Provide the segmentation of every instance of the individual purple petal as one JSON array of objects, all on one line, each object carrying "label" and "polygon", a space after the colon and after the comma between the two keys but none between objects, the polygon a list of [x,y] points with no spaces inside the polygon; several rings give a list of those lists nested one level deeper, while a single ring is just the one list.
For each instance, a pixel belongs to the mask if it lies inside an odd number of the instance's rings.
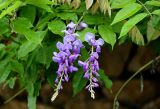
[{"label": "individual purple petal", "polygon": [[70,72],[78,71],[78,68],[73,66],[70,66],[69,68]]},{"label": "individual purple petal", "polygon": [[77,25],[72,22],[71,22],[67,25],[67,29],[68,28],[74,29],[75,27]]},{"label": "individual purple petal", "polygon": [[79,55],[80,54],[75,54],[77,55],[70,55],[69,57],[69,61],[70,63],[76,60]]},{"label": "individual purple petal", "polygon": [[57,42],[56,46],[59,50],[63,50],[63,46],[64,48],[63,43],[59,42],[58,42]]},{"label": "individual purple petal", "polygon": [[96,47],[96,52],[99,53],[101,52],[101,47],[99,46]]},{"label": "individual purple petal", "polygon": [[62,72],[58,71],[56,72],[59,78],[60,77],[62,76]]},{"label": "individual purple petal", "polygon": [[95,39],[95,35],[89,32],[87,33],[86,33],[85,37],[85,41],[90,42],[92,40],[90,39]]},{"label": "individual purple petal", "polygon": [[85,72],[89,70],[89,63],[86,63],[83,67],[83,69]]},{"label": "individual purple petal", "polygon": [[60,63],[61,62],[61,58],[53,56],[52,59],[55,63],[56,62]]},{"label": "individual purple petal", "polygon": [[84,46],[80,40],[77,40],[73,42],[74,47],[75,46],[82,47]]},{"label": "individual purple petal", "polygon": [[104,40],[102,38],[98,38],[100,39],[96,40],[96,45],[98,45],[102,46],[104,44]]},{"label": "individual purple petal", "polygon": [[69,66],[68,59],[65,59],[65,64],[67,68]]},{"label": "individual purple petal", "polygon": [[93,83],[93,87],[99,87],[98,83]]},{"label": "individual purple petal", "polygon": [[92,56],[96,59],[100,58],[99,57],[98,53],[97,52],[93,52],[92,54],[91,52],[91,56]]},{"label": "individual purple petal", "polygon": [[93,74],[97,77],[101,76],[96,72],[98,71],[92,71]]},{"label": "individual purple petal", "polygon": [[63,40],[64,43],[68,43],[69,42],[77,40],[76,39],[76,37],[72,35],[66,35]]},{"label": "individual purple petal", "polygon": [[86,23],[82,22],[81,21],[78,25],[77,30],[81,30],[88,27],[88,25]]},{"label": "individual purple petal", "polygon": [[59,80],[57,77],[55,80],[56,85],[57,83],[58,85]]},{"label": "individual purple petal", "polygon": [[65,75],[64,78],[67,83],[69,80],[69,79],[68,75]]},{"label": "individual purple petal", "polygon": [[93,82],[98,82],[97,78],[94,77],[92,78]]},{"label": "individual purple petal", "polygon": [[97,60],[95,60],[94,63],[95,67],[98,72],[99,69],[99,64]]},{"label": "individual purple petal", "polygon": [[85,66],[86,64],[86,63],[79,60],[78,63],[80,66]]},{"label": "individual purple petal", "polygon": [[58,72],[62,72],[64,69],[64,64],[59,64]]},{"label": "individual purple petal", "polygon": [[72,49],[72,45],[70,44],[64,44],[64,49],[67,50],[71,50]]},{"label": "individual purple petal", "polygon": [[84,78],[89,79],[90,77],[90,75],[87,71],[84,75]]},{"label": "individual purple petal", "polygon": [[80,47],[76,46],[73,47],[73,51],[75,54],[79,54],[80,52]]}]

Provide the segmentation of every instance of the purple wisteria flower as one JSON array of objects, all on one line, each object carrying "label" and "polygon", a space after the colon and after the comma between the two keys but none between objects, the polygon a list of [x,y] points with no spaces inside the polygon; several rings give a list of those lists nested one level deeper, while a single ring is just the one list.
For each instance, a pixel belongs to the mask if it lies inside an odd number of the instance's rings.
[{"label": "purple wisteria flower", "polygon": [[78,63],[79,65],[83,67],[84,73],[85,71],[84,78],[85,78],[89,80],[89,85],[86,86],[86,88],[91,94],[91,96],[94,100],[95,96],[94,93],[95,95],[95,93],[93,89],[94,88],[99,86],[97,77],[99,77],[98,70],[99,72],[99,64],[98,62],[99,54],[97,54],[101,52],[101,45],[102,47],[104,43],[103,39],[99,38],[98,40],[95,39],[95,35],[91,33],[87,33],[85,36],[85,41],[89,43],[92,47],[91,53],[89,59],[88,59],[84,62],[83,62],[79,60]]},{"label": "purple wisteria flower", "polygon": [[88,27],[88,25],[86,23],[82,22],[80,22],[77,27],[77,30],[82,30]]},{"label": "purple wisteria flower", "polygon": [[54,62],[58,63],[59,67],[58,66],[58,71],[55,73],[57,73],[57,77],[55,81],[56,87],[55,92],[52,97],[51,100],[52,102],[57,97],[59,90],[63,88],[62,86],[62,82],[67,82],[69,81],[69,77],[68,74],[74,72],[74,71],[78,71],[78,68],[73,65],[73,63],[78,57],[79,55],[80,57],[80,50],[83,46],[84,47],[81,41],[77,39],[77,35],[78,36],[75,32],[76,26],[77,25],[72,22],[68,24],[66,30],[64,30],[62,31],[66,34],[65,35],[63,39],[63,43],[58,41],[56,45],[59,51],[58,53],[56,52],[53,53],[53,57],[52,58]]}]

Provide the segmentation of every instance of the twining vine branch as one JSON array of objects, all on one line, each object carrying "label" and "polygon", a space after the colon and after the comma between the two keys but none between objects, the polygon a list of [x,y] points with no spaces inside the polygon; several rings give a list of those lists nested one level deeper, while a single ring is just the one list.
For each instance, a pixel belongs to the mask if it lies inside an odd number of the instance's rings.
[{"label": "twining vine branch", "polygon": [[150,61],[139,69],[136,73],[135,73],[122,85],[118,91],[115,96],[113,105],[113,109],[119,109],[117,108],[119,104],[117,98],[118,100],[118,98],[122,91],[125,87],[136,75],[140,73],[146,68],[155,62],[155,61],[160,60],[160,56],[157,56],[156,58]]}]

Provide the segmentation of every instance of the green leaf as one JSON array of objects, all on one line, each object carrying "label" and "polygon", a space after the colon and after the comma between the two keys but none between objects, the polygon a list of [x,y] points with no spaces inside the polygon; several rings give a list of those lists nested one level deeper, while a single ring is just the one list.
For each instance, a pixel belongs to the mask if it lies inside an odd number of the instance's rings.
[{"label": "green leaf", "polygon": [[28,5],[23,7],[22,7],[20,11],[20,16],[26,18],[28,18],[31,23],[33,24],[34,21],[36,16],[36,8],[34,6]]},{"label": "green leaf", "polygon": [[41,85],[42,81],[41,80],[37,80],[34,85],[34,94],[32,95],[37,96],[39,96],[39,92],[41,88]]},{"label": "green leaf", "polygon": [[31,21],[28,21],[30,20],[26,18],[22,18],[20,17],[16,19],[12,22],[12,26],[15,32],[22,33],[24,31],[25,31],[26,28],[30,28],[34,26],[32,25]]},{"label": "green leaf", "polygon": [[6,84],[8,84],[11,89],[13,89],[16,81],[16,77],[14,77],[10,78],[9,80],[7,80]]},{"label": "green leaf", "polygon": [[[9,24],[9,18],[8,20],[5,16],[4,18],[1,18],[0,21],[0,29],[1,27],[0,32],[1,35],[6,33],[9,32],[10,29]],[[2,30],[2,28],[3,28],[3,29]]]},{"label": "green leaf", "polygon": [[115,8],[115,9],[119,8],[123,8],[129,4],[135,3],[137,1],[135,0],[113,0],[113,2],[111,4],[111,8]]},{"label": "green leaf", "polygon": [[156,6],[160,6],[160,1],[147,1],[146,4],[149,5]]},{"label": "green leaf", "polygon": [[28,39],[28,40],[38,44],[42,44],[41,43],[46,33],[45,31],[36,31],[36,32],[30,29],[26,29],[21,33],[25,35],[26,39]]},{"label": "green leaf", "polygon": [[118,37],[120,38],[128,33],[131,28],[132,28],[139,22],[147,16],[147,14],[145,13],[141,13],[139,14],[138,14],[128,20],[123,26],[121,30],[120,36]]},{"label": "green leaf", "polygon": [[22,63],[20,63],[16,60],[11,60],[10,62],[11,70],[15,72],[18,72],[19,73],[22,78],[24,73],[24,68]]},{"label": "green leaf", "polygon": [[63,12],[61,13],[57,13],[57,16],[64,20],[71,20],[75,22],[79,19],[78,18],[76,14],[75,13]]},{"label": "green leaf", "polygon": [[48,25],[48,29],[50,30],[55,34],[57,34],[62,36],[65,34],[61,31],[66,29],[66,26],[63,21],[59,20],[55,20],[51,21]]},{"label": "green leaf", "polygon": [[[48,84],[52,87],[56,86],[55,85],[54,82],[55,84],[55,80],[57,76],[56,72],[51,71],[47,71],[45,74],[45,75],[47,79]],[[57,66],[55,66],[56,68],[54,69],[57,69]]]},{"label": "green leaf", "polygon": [[53,12],[52,11],[50,6],[47,6],[53,4],[53,2],[49,0],[27,0],[26,3],[26,4],[30,4],[41,8],[44,9],[49,12]]},{"label": "green leaf", "polygon": [[41,16],[36,26],[37,29],[39,30],[43,30],[49,21],[49,20],[54,18],[55,16],[55,14],[51,13],[46,13],[48,14],[43,14],[45,15]]},{"label": "green leaf", "polygon": [[85,0],[86,2],[86,8],[87,10],[92,6],[93,2],[93,0]]},{"label": "green leaf", "polygon": [[112,82],[109,78],[104,72],[105,71],[101,70],[99,72],[100,78],[104,83],[106,88],[111,89],[112,87]]},{"label": "green leaf", "polygon": [[160,31],[159,31],[155,29],[149,25],[147,27],[147,37],[148,43],[153,40],[157,39],[160,35]]},{"label": "green leaf", "polygon": [[151,13],[159,16],[160,16],[160,9],[156,10],[155,10]]},{"label": "green leaf", "polygon": [[88,28],[83,29],[85,30],[79,31],[76,33],[80,36],[78,37],[82,42],[85,41],[85,34],[89,32],[93,33],[94,34],[98,31],[94,30],[96,29]]},{"label": "green leaf", "polygon": [[142,6],[136,3],[132,3],[134,4],[130,4],[123,8],[118,12],[117,13],[111,25],[115,24],[116,23],[126,19],[127,18],[131,17],[133,15],[142,8]]},{"label": "green leaf", "polygon": [[0,71],[0,84],[4,82],[7,78],[9,75],[11,71],[10,66],[8,64],[6,67],[5,65],[5,69],[4,67],[2,71]]},{"label": "green leaf", "polygon": [[87,83],[87,80],[83,78],[84,73],[81,71],[79,71],[74,74],[73,83],[72,82],[73,86],[73,94],[74,96],[78,93],[84,88]]},{"label": "green leaf", "polygon": [[83,17],[85,18],[82,20],[88,24],[93,25],[98,24],[102,24],[106,22],[106,18],[105,20],[104,17],[97,15],[87,15]]},{"label": "green leaf", "polygon": [[132,41],[138,45],[143,46],[144,44],[144,40],[143,36],[139,30],[136,26],[134,26],[129,33],[129,37],[130,37]]},{"label": "green leaf", "polygon": [[27,55],[28,55],[28,53],[32,52],[38,45],[38,43],[30,42],[32,41],[25,41],[20,47],[20,49],[18,51],[18,58],[21,58]]},{"label": "green leaf", "polygon": [[105,41],[111,45],[112,47],[113,50],[114,45],[116,42],[116,35],[111,28],[108,27],[108,25],[99,25],[98,28],[99,33],[104,40]]},{"label": "green leaf", "polygon": [[43,47],[39,49],[38,54],[36,54],[36,61],[43,64],[44,66],[45,64],[47,69],[48,69],[50,65],[50,64],[52,61],[51,56],[52,58],[53,52],[54,51],[56,50],[56,41],[52,41],[52,43],[43,45]]},{"label": "green leaf", "polygon": [[14,2],[13,5],[12,5],[5,10],[4,9],[0,15],[0,18],[4,17],[5,15],[9,14],[20,6],[22,2],[18,0]]},{"label": "green leaf", "polygon": [[12,3],[14,1],[12,0],[5,0],[4,2],[4,0],[0,2],[0,10],[1,10],[8,7],[8,5]]}]

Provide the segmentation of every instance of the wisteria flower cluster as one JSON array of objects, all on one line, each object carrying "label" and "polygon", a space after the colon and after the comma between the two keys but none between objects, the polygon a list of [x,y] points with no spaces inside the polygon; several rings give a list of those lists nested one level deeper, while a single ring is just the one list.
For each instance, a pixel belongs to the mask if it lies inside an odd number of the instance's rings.
[{"label": "wisteria flower cluster", "polygon": [[[73,62],[74,63],[80,55],[80,51],[84,46],[81,41],[77,38],[78,34],[74,32],[76,31],[74,30],[79,30],[83,29],[87,27],[87,24],[86,24],[82,22],[77,25],[72,22],[67,25],[66,30],[63,30],[63,31],[65,35],[63,39],[63,43],[61,42],[57,42],[57,45],[56,45],[59,51],[60,52],[54,52],[52,58],[54,62],[58,63],[59,67],[58,66],[57,77],[55,83],[56,87],[55,92],[52,97],[50,101],[54,101],[58,94],[61,89],[63,89],[62,84],[62,82],[68,82],[69,80],[69,73],[75,72],[78,71],[78,68],[74,66]],[[85,71],[84,78],[85,78],[89,80],[90,84],[86,87],[91,94],[91,97],[94,98],[94,93],[93,88],[100,86],[98,84],[98,82],[97,77],[99,76],[98,72],[99,68],[98,59],[99,55],[97,54],[101,52],[101,47],[104,43],[104,42],[100,37],[97,41],[92,33],[87,33],[85,37],[85,41],[89,43],[92,47],[91,53],[89,59],[84,62],[83,62],[79,60],[78,63],[79,65],[83,67],[84,73]]]},{"label": "wisteria flower cluster", "polygon": [[91,94],[91,96],[94,100],[95,96],[94,93],[95,95],[95,93],[93,89],[94,88],[100,86],[98,85],[98,81],[97,77],[99,77],[98,70],[99,72],[99,65],[98,61],[99,55],[97,54],[101,52],[101,47],[104,43],[103,39],[99,38],[98,40],[95,39],[95,35],[91,33],[87,33],[85,37],[85,41],[87,42],[92,46],[91,51],[90,57],[84,62],[83,62],[79,60],[78,63],[79,65],[83,67],[84,73],[85,71],[84,78],[85,78],[89,80],[89,85],[86,86],[86,88]]}]

